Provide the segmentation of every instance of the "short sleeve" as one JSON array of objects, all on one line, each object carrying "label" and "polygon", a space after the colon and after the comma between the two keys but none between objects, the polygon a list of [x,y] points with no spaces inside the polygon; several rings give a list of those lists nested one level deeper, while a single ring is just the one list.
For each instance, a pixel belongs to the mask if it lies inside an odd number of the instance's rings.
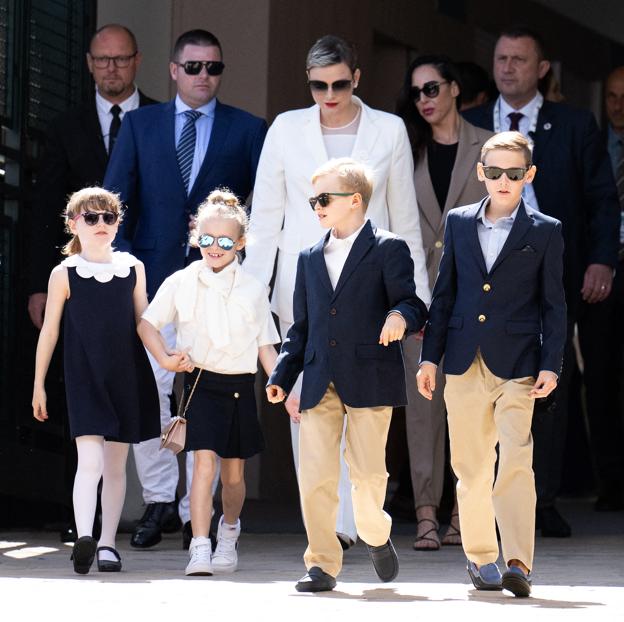
[{"label": "short sleeve", "polygon": [[142,315],[142,318],[149,322],[158,330],[162,329],[166,325],[170,323],[175,319],[176,313],[174,298],[179,284],[178,280],[177,273],[167,278],[162,284],[158,290],[152,301]]},{"label": "short sleeve", "polygon": [[259,318],[260,331],[257,340],[258,347],[275,344],[280,342],[280,338],[270,309],[270,305],[267,298],[264,308],[264,318]]}]

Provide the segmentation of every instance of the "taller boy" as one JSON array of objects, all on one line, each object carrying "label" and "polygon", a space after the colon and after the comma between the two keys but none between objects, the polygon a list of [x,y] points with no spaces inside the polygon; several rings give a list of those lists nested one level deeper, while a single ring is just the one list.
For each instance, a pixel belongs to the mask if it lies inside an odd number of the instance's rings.
[{"label": "taller boy", "polygon": [[304,520],[309,543],[304,558],[308,572],[296,585],[296,590],[310,592],[332,590],[342,564],[342,548],[335,534],[340,466],[340,447],[345,415],[347,419],[345,460],[349,467],[355,521],[358,534],[367,544],[377,574],[384,581],[391,581],[398,573],[398,561],[390,539],[391,519],[383,510],[386,488],[385,447],[393,406],[404,405],[407,401],[400,341],[405,333],[419,331],[426,317],[426,306],[415,294],[413,264],[407,244],[390,233],[374,229],[364,214],[372,193],[371,174],[364,166],[350,159],[329,160],[311,178],[316,196],[309,200],[323,228],[331,230],[319,243],[299,255],[293,305],[294,324],[290,329],[267,387],[269,401],[281,401],[292,388],[299,374],[304,371],[300,406],[302,411],[299,450],[299,483]]},{"label": "taller boy", "polygon": [[[531,182],[535,175],[529,143],[519,132],[503,132],[489,139],[483,146],[476,174],[485,184],[489,195],[479,203],[451,210],[447,219],[444,248],[425,333],[418,382],[419,391],[430,400],[435,386],[435,367],[444,356],[445,388],[452,466],[458,479],[457,493],[463,545],[468,561],[468,571],[476,589],[509,589],[517,596],[527,596],[531,588],[530,571],[533,563],[536,495],[533,471],[531,426],[534,399],[546,397],[556,386],[561,367],[566,336],[566,308],[562,277],[563,242],[560,222],[525,206],[521,198],[524,185]],[[506,571],[502,579],[496,563],[499,553],[495,523],[499,526]],[[499,447],[498,473],[493,487],[497,443]]]}]

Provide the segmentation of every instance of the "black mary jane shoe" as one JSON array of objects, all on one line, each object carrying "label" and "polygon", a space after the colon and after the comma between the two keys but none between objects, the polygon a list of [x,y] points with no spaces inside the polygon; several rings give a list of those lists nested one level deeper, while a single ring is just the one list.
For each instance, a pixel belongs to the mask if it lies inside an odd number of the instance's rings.
[{"label": "black mary jane shoe", "polygon": [[89,536],[84,536],[77,539],[73,547],[71,559],[73,561],[74,571],[79,574],[88,574],[94,559],[96,553],[97,543],[93,537]]},{"label": "black mary jane shoe", "polygon": [[[97,548],[96,554],[97,556],[97,563],[98,571],[103,572],[118,572],[121,570],[122,566],[121,558],[117,550],[112,547],[106,546],[102,546]],[[107,551],[112,553],[117,559],[116,561],[106,560],[101,560],[99,557],[99,551]]]}]

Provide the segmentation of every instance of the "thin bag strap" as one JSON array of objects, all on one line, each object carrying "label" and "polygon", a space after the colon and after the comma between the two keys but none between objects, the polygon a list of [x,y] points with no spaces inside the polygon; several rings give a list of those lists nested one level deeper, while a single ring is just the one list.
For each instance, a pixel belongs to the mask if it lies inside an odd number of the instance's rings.
[{"label": "thin bag strap", "polygon": [[[196,388],[200,376],[203,369],[200,368],[195,381],[186,402],[184,402],[184,398],[183,396],[178,409],[178,416],[184,419],[190,403],[192,397]],[[184,408],[182,407],[184,403]]]}]

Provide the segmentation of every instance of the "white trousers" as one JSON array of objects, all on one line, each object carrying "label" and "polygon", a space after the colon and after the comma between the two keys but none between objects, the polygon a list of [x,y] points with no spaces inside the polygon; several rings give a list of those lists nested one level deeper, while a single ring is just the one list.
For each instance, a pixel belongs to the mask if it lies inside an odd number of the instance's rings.
[{"label": "white trousers", "polygon": [[[133,446],[138,477],[142,487],[143,495],[143,500],[145,504],[160,502],[168,503],[174,501],[179,477],[178,461],[176,455],[168,450],[160,450],[160,438],[154,438]],[[148,356],[155,378],[159,395],[161,427],[163,429],[169,424],[171,417],[170,395],[172,395],[175,373],[161,368],[152,355],[148,351]],[[180,501],[178,510],[180,518],[184,523],[190,521],[190,492],[193,470],[193,452],[185,452],[186,493]],[[162,328],[161,333],[168,348],[175,349],[176,335],[173,323]],[[213,495],[219,478],[217,474],[213,488]]]},{"label": "white trousers", "polygon": [[[357,540],[357,529],[355,523],[351,490],[352,486],[350,481],[348,468],[344,458],[346,446],[345,433],[347,418],[345,417],[340,449],[340,476],[338,490],[339,504],[336,525],[336,533],[342,534],[348,537],[354,544]],[[293,455],[297,476],[299,475],[299,432],[300,424],[295,423],[291,420],[290,425]],[[285,339],[287,333],[292,324],[288,322],[285,322],[280,319],[280,328],[282,339]],[[290,392],[300,396],[301,390],[303,373],[301,374]]]}]

